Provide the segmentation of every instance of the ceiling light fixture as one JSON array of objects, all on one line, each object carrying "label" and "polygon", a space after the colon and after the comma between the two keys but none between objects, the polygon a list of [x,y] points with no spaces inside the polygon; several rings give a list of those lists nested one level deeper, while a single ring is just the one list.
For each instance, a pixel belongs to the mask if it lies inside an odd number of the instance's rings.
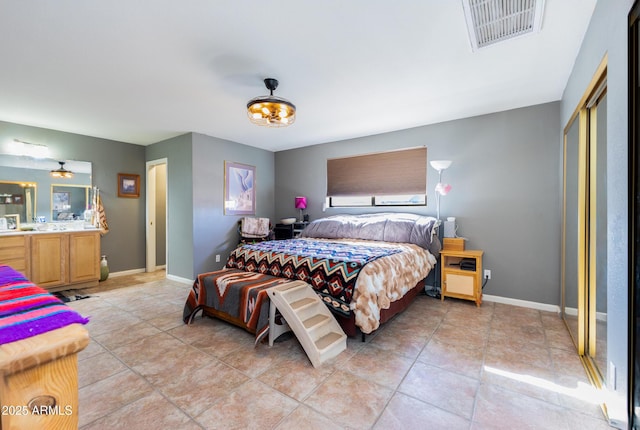
[{"label": "ceiling light fixture", "polygon": [[59,161],[60,166],[58,169],[52,170],[50,172],[50,176],[56,178],[72,178],[74,175],[74,173],[70,171],[65,169],[64,166],[65,162],[63,161]]},{"label": "ceiling light fixture", "polygon": [[266,78],[264,81],[266,88],[270,91],[270,95],[256,97],[250,100],[247,104],[247,114],[252,123],[262,126],[273,127],[285,127],[295,123],[296,107],[290,101],[273,95],[273,91],[278,87],[278,80],[271,78]]}]

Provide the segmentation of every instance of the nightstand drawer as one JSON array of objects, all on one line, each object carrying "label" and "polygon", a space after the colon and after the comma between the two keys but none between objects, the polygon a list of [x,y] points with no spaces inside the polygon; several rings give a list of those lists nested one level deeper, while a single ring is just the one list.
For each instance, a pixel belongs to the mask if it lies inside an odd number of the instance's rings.
[{"label": "nightstand drawer", "polygon": [[453,274],[450,273],[446,275],[445,283],[446,281],[446,291],[449,293],[462,294],[472,296],[474,295],[474,277],[472,276]]}]

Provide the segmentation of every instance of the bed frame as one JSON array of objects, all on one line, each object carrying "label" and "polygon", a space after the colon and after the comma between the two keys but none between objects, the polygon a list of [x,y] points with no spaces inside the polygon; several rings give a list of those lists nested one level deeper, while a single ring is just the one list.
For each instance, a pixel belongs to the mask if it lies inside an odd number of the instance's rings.
[{"label": "bed frame", "polygon": [[[415,287],[410,290],[400,299],[390,303],[390,307],[387,309],[382,309],[380,315],[380,326],[381,326],[392,318],[406,309],[424,289],[425,282],[422,279]],[[355,317],[353,314],[348,318],[334,314],[334,316],[347,336],[354,337],[361,333],[362,337],[363,342],[366,335],[355,325]]]},{"label": "bed frame", "polygon": [[[424,289],[424,280],[418,283],[415,287],[410,290],[400,299],[390,303],[389,309],[382,309],[380,316],[380,325],[382,325],[407,308]],[[203,316],[219,319],[244,329],[250,333],[256,335],[255,330],[250,328],[239,318],[234,317],[224,312],[219,311],[212,307],[204,306],[200,306],[203,312]],[[355,316],[352,314],[349,318],[332,313],[348,337],[355,337],[361,334],[363,342],[366,335],[355,325]],[[278,323],[278,318],[275,322]]]}]

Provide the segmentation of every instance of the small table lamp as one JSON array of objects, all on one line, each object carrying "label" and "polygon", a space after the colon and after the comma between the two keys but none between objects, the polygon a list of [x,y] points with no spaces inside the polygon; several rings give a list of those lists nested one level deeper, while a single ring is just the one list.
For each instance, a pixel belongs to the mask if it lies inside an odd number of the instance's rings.
[{"label": "small table lamp", "polygon": [[307,205],[307,198],[303,196],[296,196],[295,199],[295,208],[300,210],[300,222],[304,221],[303,220],[303,209],[306,209]]}]

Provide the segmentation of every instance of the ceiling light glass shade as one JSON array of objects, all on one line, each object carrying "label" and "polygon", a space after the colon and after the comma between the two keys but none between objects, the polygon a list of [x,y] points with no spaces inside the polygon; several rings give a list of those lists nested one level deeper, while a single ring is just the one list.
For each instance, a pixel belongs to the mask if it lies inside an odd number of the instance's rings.
[{"label": "ceiling light glass shade", "polygon": [[247,114],[252,123],[262,126],[273,127],[284,127],[293,124],[295,120],[295,106],[285,99],[273,96],[265,96],[263,97],[257,97],[251,100],[247,105]]},{"label": "ceiling light glass shade", "polygon": [[50,172],[50,176],[56,178],[72,178],[74,175],[74,173],[70,171],[65,169],[64,166],[65,162],[59,161],[60,166],[58,169],[52,170]]},{"label": "ceiling light glass shade", "polygon": [[273,95],[273,91],[277,88],[278,82],[276,79],[268,78],[264,80],[266,88],[272,93],[269,95],[256,97],[250,100],[247,104],[247,113],[248,117],[252,123],[262,126],[273,127],[285,127],[295,123],[296,108],[294,104],[287,100]]},{"label": "ceiling light glass shade", "polygon": [[430,162],[430,165],[436,170],[440,172],[440,171],[445,170],[452,164],[452,160],[434,160]]}]

